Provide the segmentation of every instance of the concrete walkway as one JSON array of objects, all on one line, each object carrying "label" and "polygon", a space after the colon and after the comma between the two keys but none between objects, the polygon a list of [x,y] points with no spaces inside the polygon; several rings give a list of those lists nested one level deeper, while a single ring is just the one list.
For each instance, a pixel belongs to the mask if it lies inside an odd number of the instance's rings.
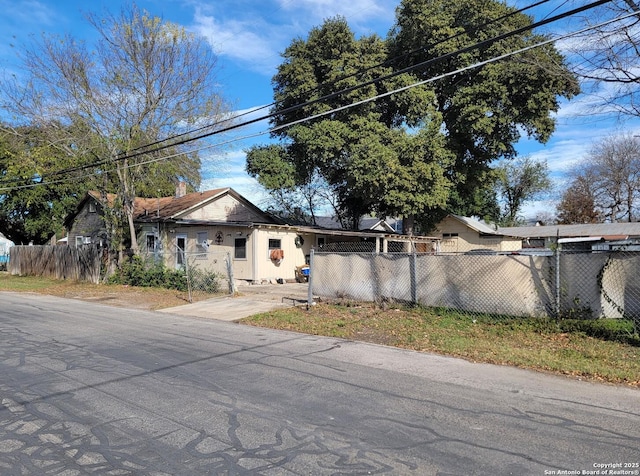
[{"label": "concrete walkway", "polygon": [[285,283],[287,284],[247,285],[238,286],[236,296],[224,296],[213,298],[198,302],[159,310],[159,312],[229,321],[235,321],[252,315],[270,311],[274,309],[290,307],[296,305],[306,306],[308,298],[308,283]]}]

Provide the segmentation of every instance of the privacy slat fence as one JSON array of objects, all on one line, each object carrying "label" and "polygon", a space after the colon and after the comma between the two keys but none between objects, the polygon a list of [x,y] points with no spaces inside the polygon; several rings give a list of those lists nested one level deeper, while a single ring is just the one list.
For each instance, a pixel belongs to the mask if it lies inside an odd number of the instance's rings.
[{"label": "privacy slat fence", "polygon": [[81,247],[59,246],[15,246],[10,249],[9,271],[11,275],[32,276],[40,276],[58,279],[65,279],[86,282],[99,283],[102,258],[102,250],[96,246],[86,245]]},{"label": "privacy slat fence", "polygon": [[483,314],[507,317],[519,316],[594,319],[601,318],[621,318],[633,320],[636,330],[640,330],[640,252],[633,250],[582,252],[556,250],[554,256],[497,255],[437,255],[413,253],[397,253],[311,252],[310,285],[314,295],[327,299],[345,299],[368,302],[398,302],[419,304],[427,307],[451,309],[472,315]]}]

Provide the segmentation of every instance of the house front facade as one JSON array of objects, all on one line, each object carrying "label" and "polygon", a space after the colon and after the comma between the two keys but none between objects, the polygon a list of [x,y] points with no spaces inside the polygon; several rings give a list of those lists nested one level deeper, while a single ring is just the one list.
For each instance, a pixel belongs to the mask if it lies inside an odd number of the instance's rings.
[{"label": "house front facade", "polygon": [[[174,197],[136,198],[134,204],[134,218],[138,246],[142,254],[162,261],[166,266],[177,268],[191,266],[227,275],[231,273],[234,279],[255,283],[295,280],[297,267],[308,264],[312,249],[322,249],[336,243],[367,243],[372,251],[381,252],[409,250],[418,245],[425,249],[433,249],[430,237],[406,237],[385,231],[370,230],[363,232],[290,225],[264,212],[229,187],[206,191],[186,194],[178,193]],[[105,211],[115,197],[106,197],[91,191],[80,204],[75,214],[67,220],[69,246],[81,246],[85,244],[106,244],[107,235],[103,218]]]}]

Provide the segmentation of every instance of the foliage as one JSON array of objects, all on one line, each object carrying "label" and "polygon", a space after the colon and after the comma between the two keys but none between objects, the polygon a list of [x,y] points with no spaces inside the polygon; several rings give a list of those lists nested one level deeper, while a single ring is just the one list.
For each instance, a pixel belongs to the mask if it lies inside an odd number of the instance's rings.
[{"label": "foliage", "polygon": [[607,137],[594,144],[587,158],[580,163],[581,169],[580,176],[584,177],[588,182],[594,198],[596,209],[600,211],[606,220],[613,222],[622,221],[632,222],[637,220],[640,215],[638,211],[640,204],[640,140],[627,133],[619,135]]},{"label": "foliage", "polygon": [[[446,148],[454,154],[456,159],[449,176],[455,188],[458,203],[470,203],[484,195],[476,193],[484,188],[490,164],[498,158],[513,158],[516,154],[514,146],[523,133],[543,143],[548,140],[555,127],[555,122],[551,114],[559,109],[559,97],[570,98],[579,92],[577,81],[569,71],[561,54],[550,44],[481,67],[460,71],[481,61],[538,43],[546,38],[532,33],[525,33],[485,44],[482,48],[475,48],[458,55],[449,55],[454,51],[531,24],[531,18],[522,14],[513,14],[515,9],[501,2],[478,0],[403,0],[398,8],[396,23],[389,36],[390,56],[400,58],[399,68],[425,63],[422,67],[415,70],[416,79],[425,80],[458,71],[433,83],[438,111],[442,116],[447,138]],[[447,55],[444,61],[432,61],[442,55]]]},{"label": "foliage", "polygon": [[[640,9],[636,0],[614,0],[601,7],[590,17],[585,17],[583,21],[590,27],[581,37],[576,37],[570,44],[570,53],[578,56],[572,67],[575,73],[586,87],[586,93],[590,93],[591,112],[606,114],[616,113],[625,116],[636,117],[640,116],[640,73],[637,67],[640,56],[640,39],[637,34],[640,23],[640,18],[637,14]],[[617,17],[617,21],[607,23],[606,20]],[[596,26],[594,29],[593,18],[597,18]],[[636,14],[631,16],[632,11]]]},{"label": "foliage", "polygon": [[[447,193],[447,181],[444,175],[451,158],[442,145],[445,141],[440,132],[441,121],[433,108],[434,95],[427,87],[416,87],[387,99],[367,102],[313,120],[276,130],[273,134],[283,140],[280,145],[256,147],[248,151],[247,170],[266,188],[272,191],[298,189],[316,182],[331,194],[316,194],[309,200],[310,208],[315,208],[319,200],[331,203],[338,219],[349,228],[356,228],[362,215],[371,212],[383,215],[414,214],[416,210],[431,206],[444,206]],[[383,64],[387,54],[385,42],[374,35],[357,39],[343,18],[334,18],[311,30],[307,40],[297,39],[288,47],[274,80],[275,116],[272,122],[276,127],[373,97],[409,83],[411,79],[406,75],[356,88],[360,84],[390,73],[391,69]],[[313,101],[302,108],[296,105],[307,101]],[[339,94],[344,88],[355,88],[345,93]],[[326,100],[313,102],[323,96],[329,96]]]},{"label": "foliage", "polygon": [[[363,213],[404,217],[403,224],[419,223],[425,230],[451,208],[477,210],[482,217],[495,213],[495,203],[487,186],[491,161],[516,156],[514,145],[523,133],[545,143],[556,126],[550,113],[558,111],[560,95],[569,98],[578,92],[577,83],[565,66],[563,57],[550,44],[496,63],[414,86],[420,81],[428,81],[501,54],[538,43],[544,37],[528,33],[494,42],[442,61],[430,61],[485,39],[531,24],[531,18],[516,13],[500,1],[403,0],[397,11],[396,22],[386,41],[372,35],[356,39],[344,19],[334,18],[311,30],[307,39],[295,39],[283,54],[284,60],[274,78],[274,136],[282,140],[278,146],[255,147],[248,152],[248,170],[269,191],[298,189],[318,173],[335,198],[335,216],[354,227]],[[410,88],[385,96],[401,87]]]},{"label": "foliage", "polygon": [[108,282],[111,284],[120,284],[143,287],[159,287],[183,291],[187,291],[187,277],[184,270],[168,269],[162,262],[151,259],[146,260],[139,255],[134,255],[128,260],[124,262],[112,276],[110,276]]},{"label": "foliage", "polygon": [[537,161],[529,157],[507,160],[502,162],[495,168],[496,186],[498,193],[501,197],[505,208],[499,221],[503,226],[515,226],[518,222],[518,215],[524,203],[537,197],[541,194],[550,190],[551,183],[546,162],[542,161]]},{"label": "foliage", "polygon": [[[58,149],[76,162],[69,167],[58,167],[57,174],[49,173],[49,178],[64,179],[68,171],[80,164],[85,175],[94,174],[100,178],[92,183],[103,192],[116,192],[121,209],[110,216],[123,218],[124,222],[108,224],[107,229],[125,238],[120,229],[128,223],[129,236],[136,236],[133,224],[133,200],[136,195],[154,196],[173,191],[177,179],[188,181],[194,188],[200,183],[200,160],[195,149],[185,144],[158,151],[144,146],[178,134],[185,140],[191,137],[190,129],[205,116],[213,125],[226,116],[226,104],[218,93],[215,75],[216,59],[206,40],[149,14],[132,4],[121,10],[119,16],[107,12],[102,16],[88,14],[86,18],[98,39],[94,49],[68,36],[43,35],[41,41],[25,47],[21,52],[25,75],[3,83],[4,107],[20,121],[38,129],[47,145]],[[88,156],[93,161],[90,168],[80,161]],[[113,238],[110,243],[114,250],[123,245]],[[136,240],[131,240],[134,251],[137,246]],[[212,131],[216,125],[200,132]]]},{"label": "foliage", "polygon": [[78,201],[86,192],[88,184],[85,180],[81,180],[82,174],[78,172],[70,172],[63,181],[46,182],[43,178],[51,172],[63,167],[78,163],[58,149],[46,144],[39,129],[27,127],[20,127],[12,131],[0,130],[0,228],[4,234],[17,244],[45,244],[52,236],[63,237],[63,224],[67,215],[74,210]]},{"label": "foliage", "polygon": [[133,255],[121,265],[115,273],[109,277],[108,282],[112,284],[119,284],[142,287],[156,287],[187,291],[189,286],[195,290],[211,294],[219,292],[221,288],[221,277],[218,273],[201,269],[196,266],[190,266],[186,269],[172,269],[165,266],[163,262],[152,257],[145,258],[140,255]]}]

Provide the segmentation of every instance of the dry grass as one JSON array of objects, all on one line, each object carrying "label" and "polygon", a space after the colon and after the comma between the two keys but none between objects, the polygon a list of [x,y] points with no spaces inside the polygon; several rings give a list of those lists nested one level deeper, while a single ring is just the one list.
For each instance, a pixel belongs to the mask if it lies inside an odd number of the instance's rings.
[{"label": "dry grass", "polygon": [[27,277],[11,276],[6,273],[0,273],[0,291],[31,292],[87,301],[99,302],[113,306],[149,310],[155,310],[188,304],[188,293],[179,291],[157,288],[146,288],[121,285],[92,284],[69,281],[63,281],[37,277]]}]

